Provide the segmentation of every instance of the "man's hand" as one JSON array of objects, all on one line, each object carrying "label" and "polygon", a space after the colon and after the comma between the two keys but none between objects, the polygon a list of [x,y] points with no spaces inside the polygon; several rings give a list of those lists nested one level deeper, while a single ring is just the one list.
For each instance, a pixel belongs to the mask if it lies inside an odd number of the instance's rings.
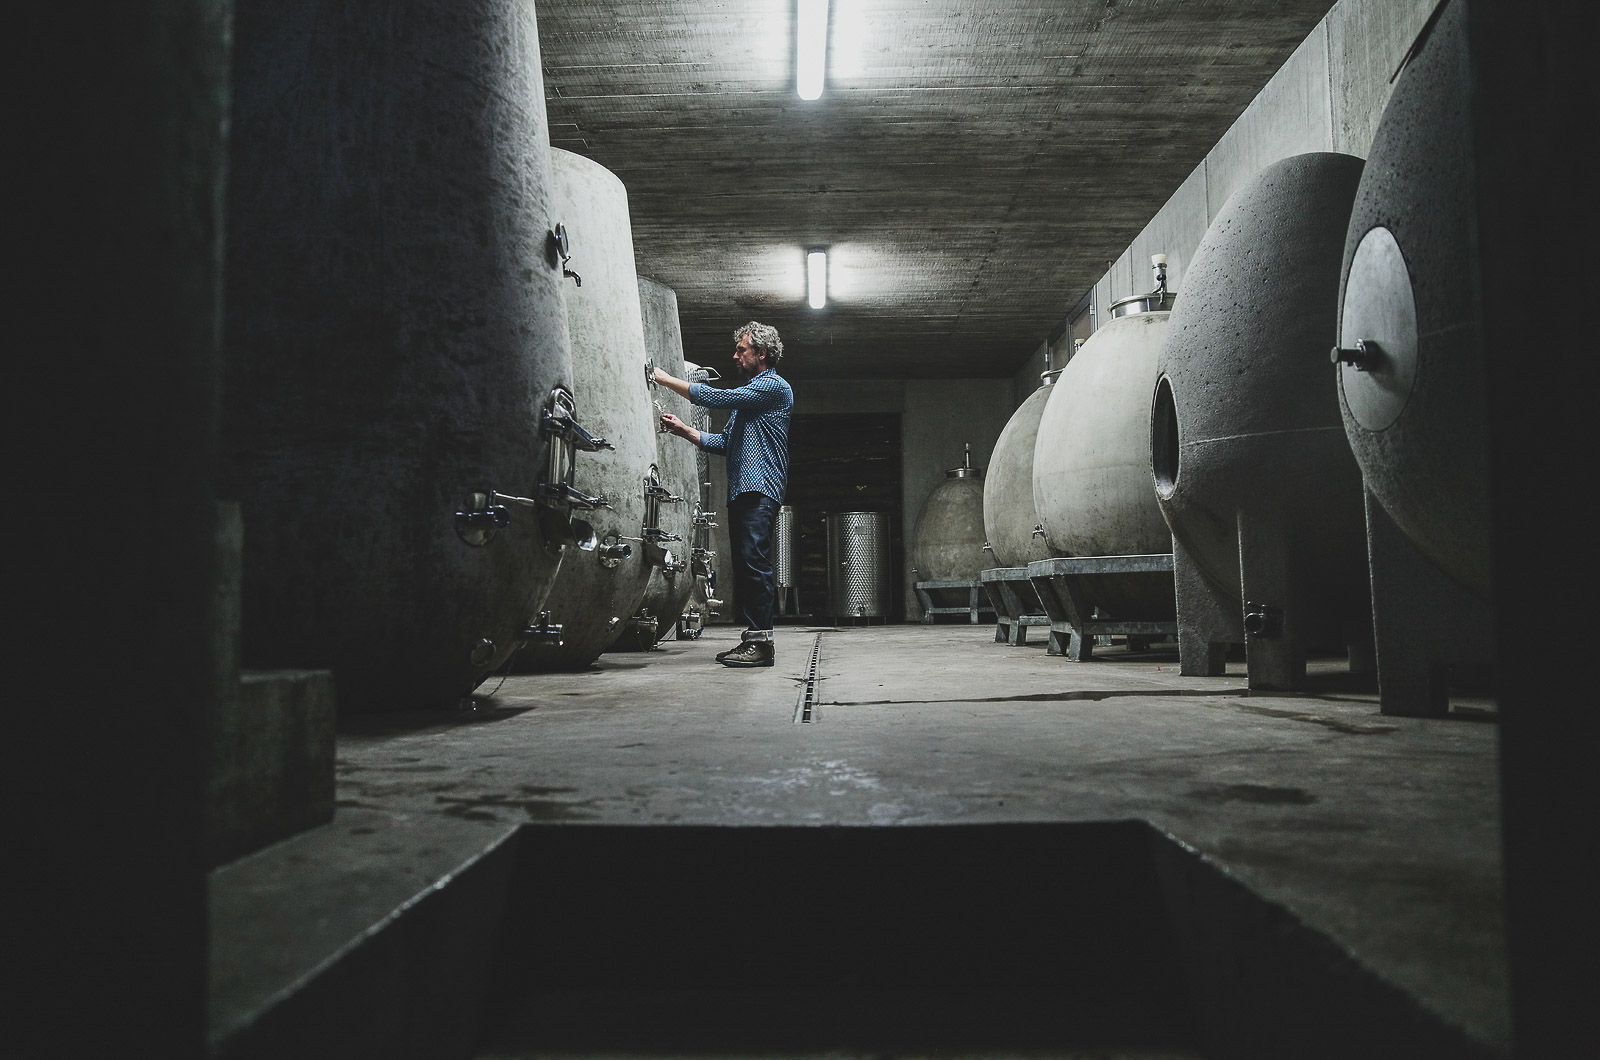
[{"label": "man's hand", "polygon": [[697,443],[699,432],[689,426],[673,414],[663,412],[660,417],[660,426],[667,432]]}]

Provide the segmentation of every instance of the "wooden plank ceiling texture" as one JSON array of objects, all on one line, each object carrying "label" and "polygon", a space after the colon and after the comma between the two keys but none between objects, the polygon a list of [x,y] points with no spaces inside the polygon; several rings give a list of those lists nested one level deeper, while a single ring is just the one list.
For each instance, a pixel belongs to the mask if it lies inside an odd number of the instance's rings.
[{"label": "wooden plank ceiling texture", "polygon": [[[785,337],[790,378],[950,378],[1010,375],[1062,321],[1331,7],[1331,0],[833,0],[827,87],[820,101],[802,102],[794,89],[794,0],[537,0],[545,88],[553,145],[587,155],[616,173],[628,190],[638,269],[677,291],[688,356],[722,366],[734,326],[752,318],[775,324]],[[818,312],[805,303],[803,254],[813,245],[829,249],[832,272],[829,305]]]}]

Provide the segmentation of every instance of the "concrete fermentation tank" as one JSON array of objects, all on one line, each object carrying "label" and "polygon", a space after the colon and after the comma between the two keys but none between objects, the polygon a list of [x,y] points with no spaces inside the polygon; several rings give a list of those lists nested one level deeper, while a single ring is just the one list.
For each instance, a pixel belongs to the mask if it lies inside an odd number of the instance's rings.
[{"label": "concrete fermentation tank", "polygon": [[1362,162],[1351,155],[1310,152],[1274,163],[1230,196],[1203,237],[1184,279],[1184,297],[1172,314],[1150,415],[1150,450],[1157,495],[1174,539],[1181,665],[1184,675],[1222,674],[1227,643],[1246,643],[1249,687],[1287,689],[1303,686],[1308,644],[1351,645],[1353,669],[1369,666],[1368,599],[1359,474],[1340,425],[1336,396],[1328,378],[1327,349],[1336,314],[1338,264]]},{"label": "concrete fermentation tank", "polygon": [[1168,329],[1169,309],[1153,309],[1115,317],[1096,330],[1066,365],[1049,393],[1037,430],[1033,466],[1033,498],[1047,544],[1056,556],[1097,556],[1169,553],[1170,535],[1150,482],[1148,448],[1149,401],[1158,374],[1157,360]]},{"label": "concrete fermentation tank", "polygon": [[1033,392],[1016,410],[1003,429],[995,445],[984,482],[982,499],[985,540],[996,566],[1007,568],[1025,567],[1027,563],[1056,555],[1045,539],[1034,497],[1034,455],[1040,422],[1052,389],[1047,381]]},{"label": "concrete fermentation tank", "polygon": [[[690,566],[695,504],[699,496],[696,447],[674,435],[657,432],[657,486],[654,506],[647,506],[644,548],[652,567],[640,614],[617,642],[614,650],[648,650],[667,634],[676,631],[692,595],[694,579]],[[651,363],[679,379],[686,376],[677,298],[673,289],[641,275],[637,278],[646,352]],[[670,412],[688,423],[694,406],[665,387],[652,387],[657,412]]]},{"label": "concrete fermentation tank", "polygon": [[[716,598],[716,581],[717,531],[727,532],[715,521],[719,505],[713,494],[712,470],[709,455],[695,446],[692,450],[696,479],[695,490],[690,496],[695,504],[691,512],[691,537],[687,548],[693,581],[690,597],[684,614],[683,631],[688,640],[697,638],[709,620],[718,615],[722,601]],[[710,383],[721,377],[716,370],[685,361],[683,378],[692,383]],[[712,430],[711,419],[707,408],[691,405],[689,417],[682,417],[694,429],[703,432]]]},{"label": "concrete fermentation tank", "polygon": [[1345,239],[1335,361],[1343,427],[1363,475],[1381,706],[1385,713],[1436,714],[1447,711],[1447,677],[1481,669],[1492,655],[1490,524],[1486,375],[1475,262],[1474,203],[1465,3],[1450,2],[1414,47],[1383,113],[1354,203]]},{"label": "concrete fermentation tank", "polygon": [[536,503],[551,447],[537,425],[551,391],[571,384],[559,262],[538,35],[532,5],[493,0],[419,2],[355,9],[242,0],[236,6],[226,278],[228,374],[224,416],[224,493],[240,500],[244,519],[243,660],[250,667],[332,667],[343,712],[437,707],[464,695],[507,660],[555,577],[568,512]]},{"label": "concrete fermentation tank", "polygon": [[983,470],[972,466],[969,444],[965,447],[962,466],[947,470],[945,479],[925,499],[914,524],[912,565],[918,581],[952,580],[975,581],[989,558],[984,550]]},{"label": "concrete fermentation tank", "polygon": [[654,566],[647,527],[652,469],[657,468],[656,419],[646,368],[648,362],[626,190],[616,175],[585,156],[553,148],[552,159],[557,213],[564,221],[571,246],[570,267],[582,280],[565,288],[575,385],[585,398],[584,423],[590,432],[604,437],[613,449],[584,464],[576,482],[583,493],[605,499],[606,505],[587,513],[598,543],[592,552],[573,552],[564,560],[538,624],[561,626],[561,644],[548,639],[530,644],[515,661],[522,670],[577,669],[588,665],[627,632],[642,630],[637,619]]}]

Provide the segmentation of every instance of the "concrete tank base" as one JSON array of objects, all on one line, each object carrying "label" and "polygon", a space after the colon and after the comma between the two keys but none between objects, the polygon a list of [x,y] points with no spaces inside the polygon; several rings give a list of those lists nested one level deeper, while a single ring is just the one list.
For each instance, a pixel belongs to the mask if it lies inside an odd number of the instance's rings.
[{"label": "concrete tank base", "polygon": [[1495,657],[1493,640],[1494,620],[1489,603],[1443,573],[1400,529],[1380,503],[1368,492],[1366,502],[1369,557],[1372,572],[1373,620],[1377,658],[1380,711],[1389,715],[1442,717],[1449,712],[1448,690],[1452,678],[1483,678]]}]

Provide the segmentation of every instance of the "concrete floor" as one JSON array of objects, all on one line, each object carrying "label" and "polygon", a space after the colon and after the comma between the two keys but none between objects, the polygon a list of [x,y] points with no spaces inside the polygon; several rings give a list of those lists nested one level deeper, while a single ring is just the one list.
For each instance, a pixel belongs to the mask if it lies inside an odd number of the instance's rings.
[{"label": "concrete floor", "polygon": [[[992,625],[779,628],[775,668],[740,671],[717,666],[711,656],[737,639],[734,630],[713,627],[697,642],[666,641],[652,654],[606,654],[587,672],[508,677],[469,714],[367,716],[344,722],[338,750],[339,811],[334,822],[216,871],[212,883],[212,1036],[217,1042],[255,1018],[365,933],[526,821],[590,824],[915,824],[1145,820],[1194,848],[1355,955],[1359,961],[1483,1044],[1507,1048],[1509,1023],[1500,890],[1496,731],[1490,702],[1461,701],[1448,719],[1382,717],[1373,691],[1335,659],[1312,663],[1313,690],[1297,694],[1249,694],[1240,663],[1218,678],[1181,678],[1174,648],[1135,653],[1118,646],[1083,664],[1048,656],[1042,647],[996,644]],[[812,647],[820,647],[813,720],[796,720]]]}]

